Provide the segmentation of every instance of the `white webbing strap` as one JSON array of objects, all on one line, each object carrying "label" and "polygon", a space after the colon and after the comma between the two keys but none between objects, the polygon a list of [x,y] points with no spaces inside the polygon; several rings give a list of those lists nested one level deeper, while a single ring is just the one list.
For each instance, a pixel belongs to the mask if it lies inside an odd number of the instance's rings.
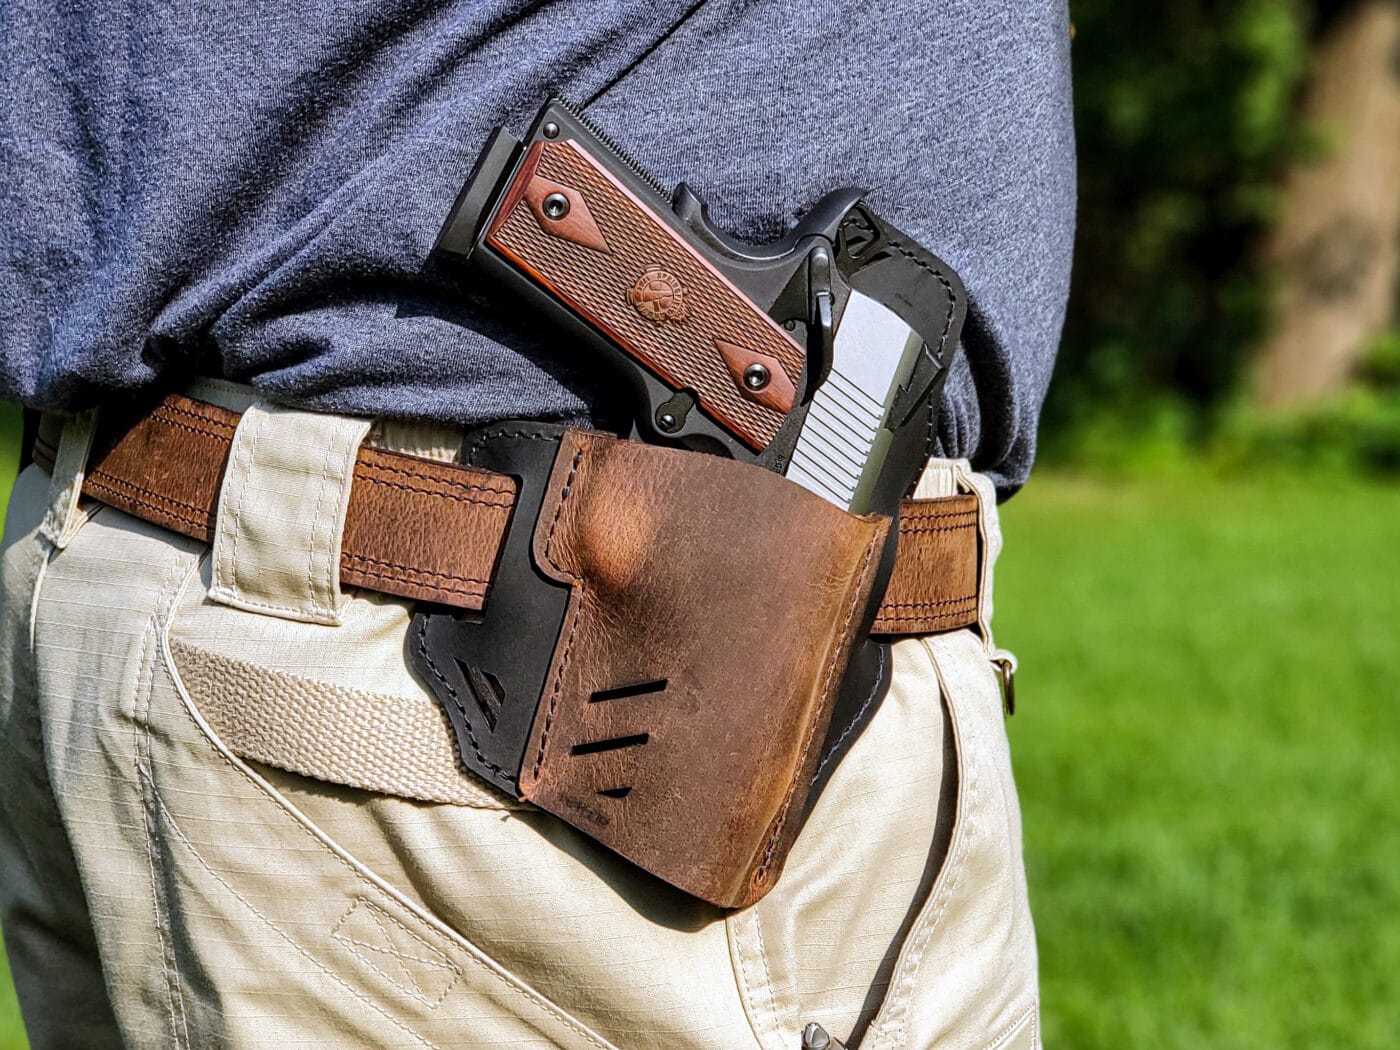
[{"label": "white webbing strap", "polygon": [[183,683],[202,714],[226,746],[240,757],[336,784],[423,801],[480,806],[483,791],[459,765],[452,735],[441,709],[429,695],[403,696],[367,691],[269,669],[171,639],[170,651]]}]

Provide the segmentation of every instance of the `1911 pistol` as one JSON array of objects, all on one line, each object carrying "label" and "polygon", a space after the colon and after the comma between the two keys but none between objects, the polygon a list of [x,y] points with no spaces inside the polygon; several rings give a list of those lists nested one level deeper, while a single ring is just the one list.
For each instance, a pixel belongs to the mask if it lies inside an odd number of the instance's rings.
[{"label": "1911 pistol", "polygon": [[841,189],[824,196],[785,239],[761,246],[739,242],[712,226],[704,203],[682,182],[667,205],[665,192],[582,114],[556,99],[545,106],[522,142],[501,128],[489,139],[439,236],[435,255],[447,264],[464,264],[488,283],[506,289],[613,364],[634,390],[633,436],[650,443],[673,444],[751,461],[784,475],[849,511],[893,514],[927,452],[927,408],[937,397],[965,313],[962,287],[953,270],[874,214],[858,189]]}]

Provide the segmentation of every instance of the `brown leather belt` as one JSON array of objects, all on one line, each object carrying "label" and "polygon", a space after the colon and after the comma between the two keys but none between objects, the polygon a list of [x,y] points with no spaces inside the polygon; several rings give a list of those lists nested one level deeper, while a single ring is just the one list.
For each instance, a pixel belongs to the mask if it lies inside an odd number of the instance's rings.
[{"label": "brown leather belt", "polygon": [[[345,585],[472,610],[483,608],[517,492],[513,478],[466,465],[450,464],[364,446],[359,449],[342,541],[340,580]],[[106,419],[99,425],[83,486],[84,495],[186,536],[212,543],[218,498],[239,414],[217,405],[170,394],[151,411],[134,419]],[[959,495],[903,502],[900,515],[897,559],[872,631],[886,636],[935,633],[973,625],[977,620],[979,537],[975,496]],[[51,471],[55,447],[41,435],[34,448],[34,462]]]}]

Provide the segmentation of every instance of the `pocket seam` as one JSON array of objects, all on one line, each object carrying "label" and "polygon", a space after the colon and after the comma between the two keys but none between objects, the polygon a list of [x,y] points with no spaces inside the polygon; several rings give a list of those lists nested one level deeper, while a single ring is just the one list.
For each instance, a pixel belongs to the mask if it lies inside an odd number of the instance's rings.
[{"label": "pocket seam", "polygon": [[158,670],[162,633],[161,618],[170,615],[193,577],[197,577],[200,560],[196,557],[192,565],[183,565],[183,558],[172,559],[154,602],[154,612],[143,633],[136,690],[132,703],[133,748],[136,759],[136,774],[140,787],[148,870],[151,882],[151,895],[167,1001],[171,1037],[178,1050],[191,1046],[181,975],[170,922],[170,904],[167,891],[168,877],[156,846],[156,834],[159,823],[159,810],[163,805],[156,789],[150,763],[152,729],[150,713]]},{"label": "pocket seam", "polygon": [[301,945],[276,923],[266,916],[211,867],[180,828],[149,772],[141,771],[140,775],[148,788],[159,812],[164,815],[164,821],[207,874],[275,933],[296,952],[346,990],[355,998],[372,1009],[421,1045],[431,1048],[433,1044],[414,1031],[379,1004],[355,989]]},{"label": "pocket seam", "polygon": [[[510,992],[521,997],[600,1050],[618,1050],[613,1045],[517,977],[468,939],[405,897],[356,860],[285,797],[224,746],[197,710],[179,674],[170,651],[169,635],[179,603],[177,599],[159,628],[158,643],[165,673],[180,699],[185,711],[218,758],[260,791],[286,819],[290,820],[358,881],[399,907],[431,936],[444,938],[486,975],[493,978]],[[199,579],[196,571],[189,578]]]},{"label": "pocket seam", "polygon": [[1032,1047],[1039,1047],[1036,1014],[1039,1001],[1033,1000],[1031,1004],[1008,1024],[987,1047],[987,1050],[1001,1050],[1030,1017]]},{"label": "pocket seam", "polygon": [[[952,832],[944,863],[924,905],[924,909],[935,905],[935,912],[917,921],[898,955],[896,970],[908,959],[909,964],[896,989],[892,988],[871,1026],[875,1036],[874,1045],[906,1045],[908,1038],[908,1008],[932,935],[939,926],[961,878],[967,858],[966,840],[976,823],[976,804],[979,788],[976,767],[969,771],[966,754],[973,741],[965,736],[967,728],[959,718],[942,669],[926,637],[918,640],[934,671],[939,686],[940,700],[948,714],[957,771],[957,793]],[[896,1015],[886,1020],[881,1017],[888,1009]]]},{"label": "pocket seam", "polygon": [[[787,974],[781,986],[773,978],[764,932],[763,912],[755,907],[731,915],[726,922],[736,980],[742,983],[740,999],[758,1045],[769,1050],[783,1050],[782,1033],[785,1024],[802,1025],[799,1013],[801,994]],[[909,897],[906,907],[913,912],[915,921],[906,929],[901,928],[890,942],[890,947],[902,951],[922,931],[917,919],[937,896],[944,884],[955,843],[951,837],[934,880]],[[873,1015],[861,1011],[859,1017],[865,1018],[866,1040],[877,1044],[883,1030],[879,1020],[902,993],[892,980]],[[938,695],[934,698],[941,712],[945,707],[943,683],[933,653],[917,638],[921,645],[913,652],[924,662],[938,684]],[[963,823],[960,806],[954,811],[952,837],[956,836]],[[961,770],[962,752],[960,744],[955,737],[953,760]],[[936,824],[929,842],[930,850],[943,832]],[[951,733],[953,715],[939,714]],[[959,771],[956,794],[961,800],[963,779]],[[753,961],[756,954],[764,969],[760,975]],[[753,993],[759,984],[764,994],[761,998]],[[780,1009],[780,1000],[787,1005]]]}]

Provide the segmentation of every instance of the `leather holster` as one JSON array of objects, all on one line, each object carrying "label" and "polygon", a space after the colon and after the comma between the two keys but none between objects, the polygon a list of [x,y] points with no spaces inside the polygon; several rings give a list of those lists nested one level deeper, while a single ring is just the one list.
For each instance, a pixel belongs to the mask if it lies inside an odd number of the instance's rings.
[{"label": "leather holster", "polygon": [[568,431],[563,437],[533,534],[533,556],[542,571],[570,587],[569,603],[519,774],[519,795],[573,824],[650,872],[707,901],[730,908],[754,902],[774,884],[792,842],[852,643],[868,624],[868,606],[891,533],[887,517],[855,517],[771,472],[730,460],[624,441],[594,432]]}]

